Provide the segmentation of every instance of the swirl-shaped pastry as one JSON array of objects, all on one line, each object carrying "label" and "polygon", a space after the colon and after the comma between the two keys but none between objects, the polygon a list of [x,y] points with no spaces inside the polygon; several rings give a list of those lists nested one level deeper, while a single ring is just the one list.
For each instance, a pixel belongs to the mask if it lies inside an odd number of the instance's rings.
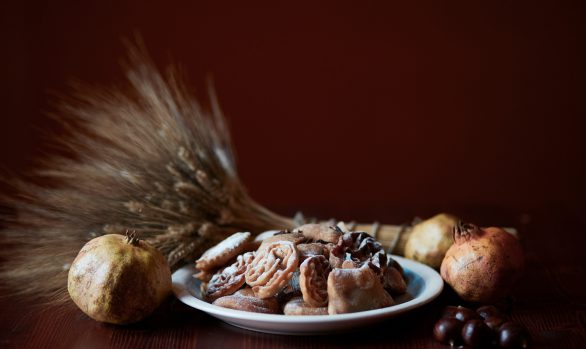
[{"label": "swirl-shaped pastry", "polygon": [[275,296],[287,283],[292,276],[298,265],[299,260],[297,251],[294,243],[287,241],[281,241],[269,244],[263,247],[259,248],[254,259],[249,265],[245,275],[246,283],[251,286],[256,296],[260,298],[269,298]]},{"label": "swirl-shaped pastry", "polygon": [[254,258],[254,252],[248,252],[237,257],[237,261],[231,265],[219,271],[211,277],[210,281],[207,283],[207,287],[204,296],[208,301],[212,301],[216,299],[236,292],[245,282],[245,273],[249,264],[251,263]]},{"label": "swirl-shaped pastry", "polygon": [[316,307],[322,307],[327,305],[328,301],[327,280],[331,271],[331,267],[327,259],[322,255],[308,257],[300,266],[300,286],[304,301],[311,306]]}]

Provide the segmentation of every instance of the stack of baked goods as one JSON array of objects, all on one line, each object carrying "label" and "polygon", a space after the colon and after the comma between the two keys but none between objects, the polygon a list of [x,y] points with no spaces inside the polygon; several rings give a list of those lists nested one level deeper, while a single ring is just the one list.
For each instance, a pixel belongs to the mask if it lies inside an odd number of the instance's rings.
[{"label": "stack of baked goods", "polygon": [[393,297],[405,293],[407,286],[402,267],[385,252],[382,246],[375,238],[364,232],[347,231],[343,225],[331,226],[323,224],[305,224],[292,231],[269,231],[254,237],[248,232],[236,233],[205,252],[196,262],[198,273],[194,276],[201,281],[201,291],[203,299],[215,305],[237,310],[274,314],[297,315],[320,315],[349,313],[387,307],[395,304]]}]

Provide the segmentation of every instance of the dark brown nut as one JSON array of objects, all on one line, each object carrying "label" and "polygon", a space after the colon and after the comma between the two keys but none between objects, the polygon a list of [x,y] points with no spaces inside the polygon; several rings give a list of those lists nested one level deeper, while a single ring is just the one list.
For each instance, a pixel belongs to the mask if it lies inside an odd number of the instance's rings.
[{"label": "dark brown nut", "polygon": [[434,338],[441,343],[446,344],[453,346],[458,345],[461,341],[461,331],[464,323],[452,317],[445,317],[437,321],[435,325],[433,330]]},{"label": "dark brown nut", "polygon": [[479,315],[471,309],[460,306],[447,306],[444,310],[442,317],[452,317],[460,321],[465,322],[475,319],[481,319],[480,315]]},{"label": "dark brown nut", "polygon": [[465,345],[476,347],[477,346],[487,346],[491,344],[492,340],[492,332],[482,320],[471,320],[466,322],[462,328],[461,336]]},{"label": "dark brown nut", "polygon": [[487,306],[482,306],[477,309],[476,311],[480,316],[481,318],[485,319],[489,317],[492,317],[497,316],[501,318],[506,318],[506,317],[499,309],[494,306],[490,305],[485,305]]},{"label": "dark brown nut", "polygon": [[498,335],[498,341],[501,348],[528,348],[530,344],[530,337],[528,331],[522,326],[518,324],[510,322],[506,322],[499,328]]},{"label": "dark brown nut", "polygon": [[492,330],[494,331],[498,331],[498,330],[503,323],[505,323],[506,320],[504,318],[494,315],[496,316],[491,316],[484,319],[485,324]]}]

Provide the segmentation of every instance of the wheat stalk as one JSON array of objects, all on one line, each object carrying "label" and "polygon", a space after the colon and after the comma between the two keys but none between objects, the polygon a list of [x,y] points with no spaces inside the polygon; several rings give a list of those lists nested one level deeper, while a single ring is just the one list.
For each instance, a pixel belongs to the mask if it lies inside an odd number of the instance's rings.
[{"label": "wheat stalk", "polygon": [[129,57],[126,88],[98,90],[77,86],[77,92],[63,100],[59,108],[51,116],[60,123],[67,134],[55,139],[67,155],[54,155],[42,161],[42,169],[25,180],[12,178],[7,181],[17,189],[17,195],[4,198],[4,202],[15,208],[16,215],[3,216],[2,244],[1,256],[4,260],[0,272],[4,284],[19,293],[46,297],[54,302],[66,299],[67,269],[79,250],[89,239],[102,234],[135,231],[165,254],[171,266],[177,266],[183,261],[192,261],[202,249],[236,231],[258,232],[269,229],[292,228],[293,221],[269,211],[250,198],[237,175],[230,139],[224,117],[212,92],[209,110],[205,110],[190,96],[176,71],[171,68],[164,78],[140,48],[131,48]]}]

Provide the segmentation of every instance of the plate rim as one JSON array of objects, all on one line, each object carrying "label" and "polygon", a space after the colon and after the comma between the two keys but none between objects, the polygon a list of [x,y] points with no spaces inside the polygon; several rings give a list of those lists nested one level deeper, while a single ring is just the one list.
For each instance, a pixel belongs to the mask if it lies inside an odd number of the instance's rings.
[{"label": "plate rim", "polygon": [[258,321],[285,324],[309,324],[318,323],[323,324],[324,322],[333,323],[394,316],[424,305],[432,301],[439,296],[444,286],[443,280],[437,271],[426,265],[400,256],[389,255],[400,263],[402,267],[416,274],[424,280],[425,284],[421,295],[403,303],[388,307],[352,313],[328,315],[303,315],[289,316],[281,314],[263,314],[225,308],[208,303],[194,296],[188,291],[186,281],[191,278],[195,270],[193,265],[188,264],[176,270],[172,275],[173,294],[183,303],[194,308],[212,315],[228,319]]}]

